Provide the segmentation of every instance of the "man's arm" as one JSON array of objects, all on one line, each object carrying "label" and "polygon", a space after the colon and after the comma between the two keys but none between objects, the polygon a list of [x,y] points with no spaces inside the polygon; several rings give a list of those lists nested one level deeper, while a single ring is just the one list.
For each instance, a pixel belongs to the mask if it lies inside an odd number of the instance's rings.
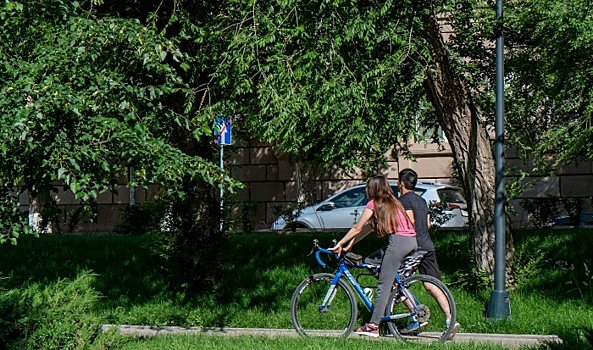
[{"label": "man's arm", "polygon": [[406,210],[406,213],[413,225],[415,225],[415,219],[414,212],[411,210]]}]

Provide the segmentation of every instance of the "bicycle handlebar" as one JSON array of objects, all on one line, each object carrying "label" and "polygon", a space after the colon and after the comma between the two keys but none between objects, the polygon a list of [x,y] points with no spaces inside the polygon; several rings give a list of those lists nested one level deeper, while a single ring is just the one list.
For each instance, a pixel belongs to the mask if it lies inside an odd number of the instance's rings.
[{"label": "bicycle handlebar", "polygon": [[[313,241],[313,247],[309,255],[315,253],[316,261],[317,259],[318,264],[325,268],[328,264],[325,264],[321,258],[320,254],[322,253],[329,254],[333,254],[336,259],[337,260],[341,259],[339,255],[328,249],[323,248],[319,246],[319,241],[315,238]],[[331,247],[335,246],[338,242],[334,239],[332,243]]]}]

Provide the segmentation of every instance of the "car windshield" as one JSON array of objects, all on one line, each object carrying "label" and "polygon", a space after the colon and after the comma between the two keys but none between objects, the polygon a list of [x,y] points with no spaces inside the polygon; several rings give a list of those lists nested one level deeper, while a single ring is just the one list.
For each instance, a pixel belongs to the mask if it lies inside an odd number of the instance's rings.
[{"label": "car windshield", "polygon": [[330,201],[335,204],[335,208],[345,208],[365,205],[367,202],[367,200],[364,186],[358,188],[350,189],[338,195]]},{"label": "car windshield", "polygon": [[[356,188],[349,189],[338,195],[330,200],[335,204],[335,208],[346,208],[360,206],[364,206],[368,201],[366,195],[365,186]],[[400,196],[399,195],[398,188],[394,184],[391,187],[396,197]],[[422,195],[426,190],[422,189],[415,189],[415,191],[418,195]]]},{"label": "car windshield", "polygon": [[466,202],[463,196],[459,190],[450,188],[445,188],[443,189],[438,189],[437,191],[439,198],[441,202],[450,203],[466,203]]}]

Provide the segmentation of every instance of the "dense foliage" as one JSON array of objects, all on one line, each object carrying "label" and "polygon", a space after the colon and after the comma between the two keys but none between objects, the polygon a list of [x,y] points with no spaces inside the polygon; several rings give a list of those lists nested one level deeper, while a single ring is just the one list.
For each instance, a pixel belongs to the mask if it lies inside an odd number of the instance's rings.
[{"label": "dense foliage", "polygon": [[20,233],[29,233],[29,228],[26,224],[26,220],[19,208],[18,198],[14,194],[11,187],[0,187],[0,222],[2,226],[0,230],[0,244],[10,241],[12,244],[16,244],[18,238]]},{"label": "dense foliage", "polygon": [[0,347],[12,349],[87,349],[96,339],[100,331],[101,318],[93,315],[92,310],[100,296],[92,285],[96,277],[86,270],[72,280],[62,279],[47,285],[40,283],[31,283],[18,288],[0,292]]},{"label": "dense foliage", "polygon": [[[591,59],[593,51],[593,4],[589,1],[539,0],[504,2],[505,81],[505,119],[510,145],[517,146],[525,160],[534,153],[537,170],[544,172],[562,165],[567,161],[593,156],[591,145],[593,141],[591,119],[593,112],[593,94],[590,87],[593,83],[593,63]],[[493,23],[495,9],[481,1],[452,1],[450,20],[456,30],[449,46],[460,56],[468,59],[458,61],[458,69],[466,74],[474,89],[485,92],[475,96],[490,124],[494,115],[494,43],[495,35]]]},{"label": "dense foliage", "polygon": [[345,170],[357,166],[376,171],[383,162],[385,152],[393,145],[404,147],[417,130],[417,116],[422,98],[423,65],[408,59],[410,55],[417,56],[418,47],[413,30],[415,9],[407,2],[353,2],[341,1],[300,3],[292,1],[266,1],[255,3],[236,1],[229,9],[230,15],[216,27],[221,36],[229,39],[228,59],[218,63],[216,87],[230,91],[231,100],[238,109],[247,114],[248,128],[265,140],[277,144],[279,151],[300,162],[311,162],[322,168],[334,165]]},{"label": "dense foliage", "polygon": [[195,138],[209,138],[211,119],[195,121],[181,108],[176,108],[173,102],[176,94],[182,94],[189,89],[177,71],[185,66],[185,57],[172,41],[136,20],[117,17],[97,17],[80,3],[61,1],[41,1],[25,6],[15,2],[6,2],[0,10],[1,29],[0,36],[1,85],[0,110],[1,158],[0,181],[3,186],[21,186],[34,197],[43,192],[48,193],[54,181],[61,180],[83,203],[93,201],[99,193],[112,189],[118,176],[125,175],[128,167],[133,165],[136,170],[134,185],[158,183],[171,194],[182,197],[187,194],[181,189],[184,182],[198,180],[227,187],[233,183],[209,158],[186,152],[180,145],[178,128],[186,130]]}]

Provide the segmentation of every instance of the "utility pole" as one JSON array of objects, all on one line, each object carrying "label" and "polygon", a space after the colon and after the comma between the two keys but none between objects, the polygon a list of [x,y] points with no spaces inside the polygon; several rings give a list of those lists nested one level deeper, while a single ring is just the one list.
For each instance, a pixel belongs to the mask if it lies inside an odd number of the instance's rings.
[{"label": "utility pole", "polygon": [[495,218],[494,222],[495,226],[495,269],[494,273],[495,285],[491,295],[487,313],[487,321],[496,321],[510,318],[510,307],[509,294],[506,288],[506,248],[505,237],[506,231],[505,208],[505,196],[504,181],[505,175],[504,160],[504,56],[503,23],[503,0],[496,0],[496,31],[497,35],[496,40],[496,104],[495,127],[496,131],[495,148]]}]

